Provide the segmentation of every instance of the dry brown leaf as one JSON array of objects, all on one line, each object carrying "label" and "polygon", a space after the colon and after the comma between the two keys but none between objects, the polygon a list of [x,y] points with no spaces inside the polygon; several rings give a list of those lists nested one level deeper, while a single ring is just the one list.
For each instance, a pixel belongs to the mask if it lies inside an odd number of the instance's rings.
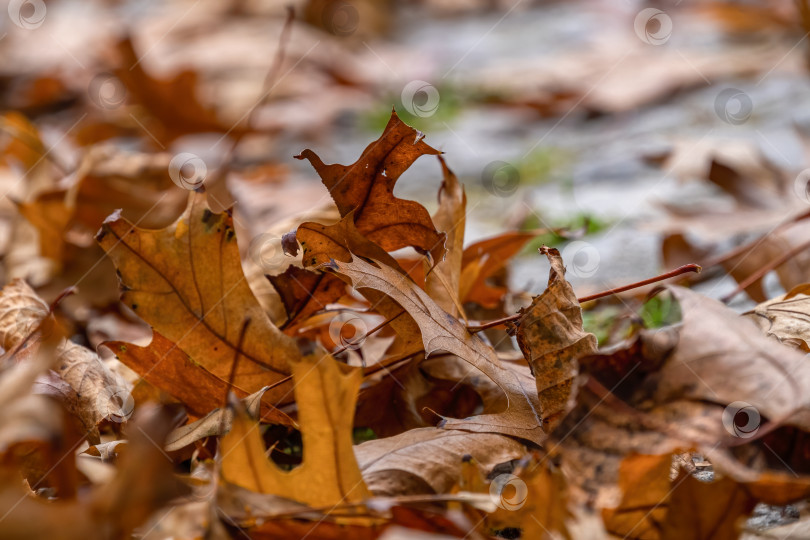
[{"label": "dry brown leaf", "polygon": [[504,268],[510,258],[517,254],[529,240],[537,236],[535,232],[509,232],[474,243],[464,249],[462,259],[462,272],[460,278],[460,297],[463,302],[474,302],[486,308],[492,308],[496,307],[506,292],[506,288],[492,285],[488,281],[495,273]]},{"label": "dry brown leaf", "polygon": [[405,276],[384,265],[377,267],[357,257],[350,262],[334,262],[330,265],[333,270],[351,280],[353,286],[360,291],[371,288],[387,295],[406,311],[419,327],[426,356],[437,351],[449,352],[468,362],[496,383],[506,395],[507,399],[498,403],[500,410],[486,410],[487,414],[461,419],[444,419],[442,425],[448,428],[479,432],[507,434],[540,443],[545,437],[538,414],[539,407],[533,379],[503,365],[492,348],[475,335],[469,333],[464,325],[454,317],[444,311],[421,289]]},{"label": "dry brown leaf", "polygon": [[8,351],[18,346],[35,331],[37,327],[50,313],[49,307],[23,279],[14,279],[0,290],[0,337],[3,349]]},{"label": "dry brown leaf", "polygon": [[367,146],[358,161],[348,166],[338,164],[326,165],[312,150],[306,149],[296,158],[308,159],[316,170],[335,201],[343,218],[354,210],[354,222],[359,233],[389,252],[410,246],[423,253],[430,253],[434,264],[443,259],[445,236],[437,231],[426,209],[420,203],[396,198],[393,194],[395,184],[399,177],[419,157],[427,154],[436,155],[440,153],[423,142],[423,135],[400,120],[394,111],[381,137]]},{"label": "dry brown leaf", "polygon": [[670,472],[673,460],[669,454],[664,455],[637,455],[628,457],[622,461],[619,471],[618,485],[621,492],[621,500],[617,507],[603,510],[602,515],[607,531],[626,538],[643,539],[660,539],[659,530],[667,515],[670,490]]},{"label": "dry brown leaf", "polygon": [[102,530],[106,538],[125,538],[152,513],[173,499],[186,493],[184,487],[173,475],[172,466],[159,448],[170,425],[167,418],[159,415],[158,411],[147,408],[136,416],[130,438],[130,447],[121,461],[121,468],[113,481],[92,491],[89,496],[81,500],[46,501],[23,491],[21,482],[12,478],[5,478],[0,489],[0,511],[5,517],[0,523],[0,536],[10,539],[41,538],[57,538],[67,540],[98,537]]},{"label": "dry brown leaf", "polygon": [[573,518],[569,507],[567,482],[562,472],[549,457],[534,453],[529,457],[520,461],[518,467],[511,473],[503,473],[493,479],[489,491],[492,496],[497,495],[498,507],[495,512],[486,517],[486,523],[490,529],[499,530],[516,528],[521,530],[522,538],[546,538],[556,534],[563,538],[571,539],[566,522]]},{"label": "dry brown leaf", "polygon": [[[267,395],[269,402],[291,401],[290,385],[286,383],[289,373],[287,362],[300,356],[295,342],[272,324],[253,294],[243,274],[230,211],[216,214],[207,207],[204,193],[191,192],[187,210],[171,227],[158,230],[140,229],[114,214],[104,225],[96,238],[116,265],[120,276],[123,302],[196,363],[220,380],[229,381],[235,356],[239,355],[240,361],[233,374],[233,384],[250,394],[265,386],[273,386]],[[136,356],[124,355],[121,361],[136,360],[128,366],[140,373],[146,372]],[[243,321],[250,320],[241,349],[239,343]],[[159,341],[154,352],[160,359],[165,351],[165,344]]]},{"label": "dry brown leaf", "polygon": [[758,305],[753,309],[744,314],[755,322],[766,335],[771,336],[786,344],[810,353],[810,298],[808,285],[799,285],[784,295],[766,301]]},{"label": "dry brown leaf", "polygon": [[[154,330],[151,343],[146,348],[119,341],[105,342],[101,345],[112,351],[121,362],[130,367],[137,366],[136,371],[149,383],[179,400],[185,405],[189,414],[200,418],[224,404],[230,390],[239,398],[247,398],[250,393],[235,385],[229,385],[227,379],[218,377],[196,363],[173,343]],[[285,424],[292,424],[290,417],[277,409],[265,396],[262,402],[262,416],[266,421]],[[194,380],[193,386],[187,383]]]},{"label": "dry brown leaf", "polygon": [[[169,433],[166,439],[166,444],[164,449],[168,452],[176,451],[207,437],[224,435],[230,431],[234,417],[234,412],[232,408],[227,407],[222,409],[215,409],[201,419],[175,429]],[[259,418],[261,414],[262,397],[267,389],[263,388],[243,399],[243,405],[249,416]]]},{"label": "dry brown leaf", "polygon": [[[78,418],[91,443],[98,442],[99,434],[96,426],[103,420],[116,417],[117,421],[124,421],[132,411],[129,394],[130,386],[121,376],[113,372],[93,351],[64,339],[53,352],[55,361],[53,365],[54,375],[42,377],[36,388],[38,392],[53,396],[63,401],[66,408]],[[4,348],[11,350],[22,344],[45,320],[50,314],[49,308],[23,280],[14,280],[0,291],[0,327]]]},{"label": "dry brown leaf", "polygon": [[143,66],[142,57],[136,53],[130,38],[125,38],[116,45],[121,59],[121,67],[115,71],[116,75],[124,84],[132,97],[145,108],[152,117],[159,122],[159,126],[151,125],[150,133],[165,145],[182,135],[193,133],[215,132],[228,133],[235,136],[243,133],[244,129],[238,126],[234,127],[220,122],[216,111],[212,108],[201,104],[197,96],[198,77],[196,72],[188,70],[177,73],[173,78],[166,80],[157,79],[146,72]]},{"label": "dry brown leaf", "polygon": [[[676,349],[656,375],[659,382],[655,391],[655,402],[661,404],[674,399],[686,399],[701,403],[716,403],[719,408],[738,401],[743,401],[755,407],[761,415],[775,421],[787,421],[805,429],[810,429],[810,418],[806,396],[810,393],[810,365],[802,354],[765,336],[749,321],[717,301],[680,287],[671,287],[672,292],[679,303],[683,314],[683,324]],[[727,433],[719,421],[713,435],[720,437]]]},{"label": "dry brown leaf", "polygon": [[303,463],[291,471],[284,471],[268,460],[258,424],[243,411],[238,411],[231,430],[221,441],[222,475],[225,480],[255,492],[279,495],[316,507],[363,501],[369,495],[352,451],[352,422],[357,395],[362,377],[360,370],[339,364],[327,354],[315,353],[298,360],[292,360],[290,364],[295,384],[295,392],[303,449]]},{"label": "dry brown leaf", "polygon": [[515,324],[517,341],[531,368],[536,381],[544,428],[548,434],[555,429],[573,406],[576,398],[579,369],[578,358],[596,351],[597,341],[594,335],[584,331],[581,308],[571,285],[564,278],[565,269],[559,251],[553,248],[544,248],[540,251],[546,254],[551,266],[547,289],[533,300],[531,306],[520,311],[521,317]]},{"label": "dry brown leaf", "polygon": [[355,447],[355,453],[368,488],[377,495],[390,496],[421,493],[448,493],[460,478],[464,456],[469,454],[480,466],[483,474],[488,474],[496,465],[524,456],[525,446],[514,439],[493,433],[466,433],[462,431],[449,431],[433,428],[416,428],[396,436],[365,442]]},{"label": "dry brown leaf", "polygon": [[437,229],[446,235],[446,248],[447,254],[444,260],[437,263],[431,272],[428,261],[424,263],[426,275],[425,289],[442,309],[454,316],[464,315],[459,296],[466,215],[466,196],[464,188],[455,175],[447,166],[443,158],[439,156],[439,160],[442,166],[444,179],[439,191],[439,207],[432,219]]},{"label": "dry brown leaf", "polygon": [[346,288],[344,283],[333,275],[326,273],[310,271],[291,264],[282,274],[267,277],[279,295],[287,314],[287,319],[281,327],[289,335],[293,335],[303,322],[312,315],[326,308],[328,304],[335,302],[345,294]]},{"label": "dry brown leaf", "polygon": [[311,267],[326,264],[333,259],[343,261],[351,260],[351,254],[356,254],[363,257],[380,261],[394,268],[399,268],[398,262],[383,249],[372,242],[358,231],[354,222],[354,212],[352,211],[338,222],[330,225],[324,225],[313,222],[306,222],[301,224],[296,231],[296,236],[303,249],[302,259],[305,266]]}]

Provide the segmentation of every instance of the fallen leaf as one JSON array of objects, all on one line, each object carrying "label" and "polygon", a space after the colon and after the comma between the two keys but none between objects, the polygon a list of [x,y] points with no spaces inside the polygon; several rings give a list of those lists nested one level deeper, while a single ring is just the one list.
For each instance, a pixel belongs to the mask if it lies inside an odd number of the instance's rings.
[{"label": "fallen leaf", "polygon": [[754,321],[766,335],[771,336],[786,344],[800,349],[810,354],[810,297],[807,285],[799,285],[785,294],[759,304],[753,309],[745,313],[747,317]]},{"label": "fallen leaf", "polygon": [[571,285],[564,279],[565,269],[559,251],[553,248],[541,248],[541,253],[546,253],[551,266],[547,289],[533,300],[531,306],[520,311],[520,317],[515,324],[515,334],[520,348],[529,364],[536,381],[544,429],[547,433],[554,430],[574,404],[577,390],[577,379],[579,372],[578,358],[596,351],[597,341],[595,336],[583,330],[582,310]]},{"label": "fallen leaf", "polygon": [[447,254],[444,260],[437,263],[431,272],[428,261],[424,263],[426,275],[425,290],[443,310],[455,316],[464,315],[459,296],[466,214],[466,196],[464,188],[455,175],[447,166],[443,158],[438,156],[442,167],[444,179],[439,191],[439,208],[432,218],[437,229],[445,234],[446,238],[445,246]]},{"label": "fallen leaf", "polygon": [[525,452],[525,446],[514,439],[493,433],[468,433],[457,430],[450,431],[430,427],[413,429],[399,435],[365,442],[355,447],[355,454],[368,487],[375,495],[388,496],[422,493],[448,493],[458,481],[461,474],[463,458],[469,454],[479,465],[483,474],[487,474],[498,464],[522,457]]},{"label": "fallen leaf", "polygon": [[121,58],[120,68],[115,70],[115,74],[123,83],[132,97],[146,109],[152,118],[159,122],[159,128],[152,127],[153,136],[158,138],[163,145],[167,145],[176,138],[185,134],[211,132],[228,133],[235,136],[244,131],[242,127],[235,127],[221,123],[214,108],[201,104],[197,96],[198,77],[195,71],[187,70],[177,73],[171,79],[163,80],[154,77],[147,73],[143,66],[142,58],[135,50],[131,40],[128,36],[117,44],[117,50]]},{"label": "fallen leaf", "polygon": [[[224,435],[231,430],[234,417],[233,408],[214,409],[203,418],[175,429],[168,434],[164,450],[168,452],[176,451],[207,437]],[[263,388],[243,399],[244,410],[252,417],[257,418],[261,416],[261,399],[267,389]]]},{"label": "fallen leaf", "polygon": [[312,315],[326,308],[328,304],[335,302],[345,294],[346,288],[344,283],[333,275],[327,273],[310,271],[291,264],[282,274],[267,277],[279,295],[287,314],[287,319],[281,327],[287,334],[294,335],[295,331]]},{"label": "fallen leaf", "polygon": [[502,365],[494,350],[477,336],[469,333],[461,322],[441,309],[426,293],[405,276],[384,265],[375,266],[358,257],[349,262],[334,262],[330,265],[334,271],[350,279],[354,287],[359,290],[370,288],[388,295],[407,312],[420,328],[425,355],[440,351],[452,353],[475,367],[497,384],[506,395],[506,399],[489,405],[496,409],[485,414],[462,419],[444,419],[442,426],[447,428],[481,432],[506,434],[540,443],[545,437],[538,414],[539,404],[532,379]]},{"label": "fallen leaf", "polygon": [[437,231],[426,209],[419,203],[396,198],[393,194],[395,184],[399,177],[419,157],[427,154],[436,155],[440,153],[423,142],[423,135],[400,120],[394,111],[380,138],[366,147],[358,161],[348,166],[338,164],[326,165],[313,151],[306,149],[296,158],[309,160],[330,192],[343,218],[354,210],[354,222],[359,233],[389,252],[409,246],[413,247],[422,253],[430,253],[434,264],[443,259],[445,236]]},{"label": "fallen leaf", "polygon": [[[218,377],[195,362],[176,345],[155,331],[149,346],[141,347],[130,343],[114,341],[101,344],[114,353],[119,360],[143,377],[146,381],[179,400],[184,404],[191,415],[203,418],[212,410],[221,406],[225,403],[229,391],[233,391],[236,396],[243,399],[249,396],[248,392],[235,385],[229,385],[227,379]],[[291,418],[280,411],[264,396],[261,415],[266,421],[291,425]],[[189,380],[194,381],[193,385],[188,384]]]},{"label": "fallen leaf", "polygon": [[[282,384],[289,376],[288,361],[297,359],[299,353],[294,341],[272,324],[253,294],[244,277],[230,212],[215,214],[207,206],[204,193],[191,192],[187,210],[171,227],[158,230],[140,229],[114,214],[102,227],[96,239],[116,264],[120,277],[123,302],[187,355],[194,362],[221,380],[229,381],[250,394],[265,386],[272,386],[267,395],[271,402],[291,399],[290,384]],[[239,339],[243,321],[251,320],[240,349]],[[160,358],[166,344],[159,340],[154,353]],[[237,368],[231,374],[236,355],[240,358]],[[122,361],[135,357],[122,355]],[[144,369],[133,363],[134,370]]]},{"label": "fallen leaf", "polygon": [[303,463],[291,471],[284,471],[266,458],[264,444],[257,423],[249,418],[244,411],[238,411],[231,430],[221,441],[222,475],[225,480],[255,492],[279,495],[315,507],[321,507],[362,501],[369,495],[352,451],[352,420],[361,378],[360,370],[340,365],[328,355],[316,353],[290,362],[293,377],[303,448]]},{"label": "fallen leaf", "polygon": [[506,288],[492,285],[488,281],[495,273],[504,268],[508,261],[522,249],[528,241],[537,236],[537,233],[523,232],[509,232],[474,243],[464,249],[462,257],[462,269],[460,278],[459,295],[463,302],[474,302],[486,308],[492,308],[496,307],[506,292]]}]

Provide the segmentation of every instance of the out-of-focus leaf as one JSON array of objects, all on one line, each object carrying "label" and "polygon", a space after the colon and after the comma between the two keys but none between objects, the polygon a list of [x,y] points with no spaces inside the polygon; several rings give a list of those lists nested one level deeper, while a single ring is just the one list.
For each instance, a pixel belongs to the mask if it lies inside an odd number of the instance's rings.
[{"label": "out-of-focus leaf", "polygon": [[536,233],[526,232],[509,232],[477,242],[464,249],[462,259],[462,269],[460,279],[460,297],[463,302],[474,302],[486,308],[495,308],[506,292],[505,288],[492,285],[488,283],[488,279],[507,264],[509,260],[521,250],[526,243],[536,236]]}]

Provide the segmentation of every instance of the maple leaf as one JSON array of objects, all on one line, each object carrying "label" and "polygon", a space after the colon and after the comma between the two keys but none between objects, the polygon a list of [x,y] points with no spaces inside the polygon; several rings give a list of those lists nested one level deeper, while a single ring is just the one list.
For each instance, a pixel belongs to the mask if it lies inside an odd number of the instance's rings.
[{"label": "maple leaf", "polygon": [[[242,270],[231,212],[213,213],[207,206],[204,193],[191,192],[185,213],[171,226],[158,230],[141,229],[115,214],[105,222],[96,238],[117,267],[122,290],[121,300],[174,345],[167,348],[164,340],[156,340],[147,350],[134,348],[120,358],[136,372],[144,373],[176,346],[195,363],[221,381],[233,380],[233,385],[250,394],[265,386],[273,386],[265,395],[269,402],[290,401],[289,371],[288,362],[300,356],[295,342],[272,324],[249,287]],[[241,328],[245,319],[251,320],[240,348],[239,341]],[[224,393],[216,403],[211,403],[206,412],[223,403]],[[232,372],[234,358],[239,355],[238,367]],[[155,352],[159,357],[145,358]],[[190,378],[185,384],[194,384]]]},{"label": "maple leaf", "polygon": [[394,111],[380,138],[366,147],[358,161],[348,166],[338,164],[326,165],[313,151],[306,149],[296,158],[309,160],[318,173],[334,200],[343,218],[354,211],[354,222],[358,232],[387,251],[391,251],[410,246],[422,253],[430,253],[434,264],[443,259],[445,236],[437,231],[426,209],[419,203],[397,198],[393,195],[394,187],[401,174],[420,156],[428,154],[436,155],[441,153],[424,143],[421,133],[402,122]]}]

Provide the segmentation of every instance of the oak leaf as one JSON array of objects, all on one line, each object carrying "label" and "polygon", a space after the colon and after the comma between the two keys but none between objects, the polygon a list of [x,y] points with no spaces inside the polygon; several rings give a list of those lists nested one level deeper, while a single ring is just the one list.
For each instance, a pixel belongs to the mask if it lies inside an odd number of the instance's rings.
[{"label": "oak leaf", "polygon": [[312,150],[306,149],[296,158],[309,160],[316,170],[335,201],[342,218],[354,211],[354,223],[361,234],[387,251],[391,251],[410,246],[422,253],[430,253],[434,264],[443,258],[445,236],[437,231],[426,209],[420,203],[396,198],[393,193],[395,185],[400,176],[419,157],[426,154],[435,155],[441,153],[425,143],[421,133],[401,121],[394,111],[380,138],[367,146],[358,160],[351,165],[325,164]]},{"label": "oak leaf", "polygon": [[365,442],[355,447],[355,453],[365,480],[370,490],[377,495],[391,496],[420,493],[448,493],[459,480],[462,470],[462,464],[466,455],[471,456],[482,469],[481,473],[488,474],[496,465],[524,456],[525,446],[512,438],[492,433],[467,433],[456,430],[449,431],[430,427],[413,429],[399,435]]},{"label": "oak leaf", "polygon": [[147,73],[143,66],[142,58],[135,50],[130,38],[126,38],[117,43],[117,50],[121,58],[121,67],[115,71],[133,98],[145,108],[160,124],[159,129],[152,129],[161,143],[166,145],[178,137],[187,134],[205,132],[220,132],[235,135],[243,134],[244,128],[229,126],[222,122],[213,108],[203,105],[197,97],[198,75],[194,70],[181,71],[169,79],[158,79]]},{"label": "oak leaf", "polygon": [[287,319],[281,327],[286,334],[293,335],[300,325],[312,315],[326,308],[328,304],[335,302],[346,293],[346,286],[340,279],[331,274],[307,270],[291,264],[282,274],[267,277],[279,295],[287,314]]},{"label": "oak leaf", "polygon": [[268,460],[258,424],[243,411],[238,411],[231,430],[221,441],[222,475],[225,480],[255,492],[279,495],[316,507],[363,501],[369,495],[352,451],[352,423],[357,394],[362,378],[362,371],[338,363],[328,355],[315,352],[298,360],[290,360],[293,375],[303,449],[303,463],[291,471],[284,471]]},{"label": "oak leaf", "polygon": [[500,235],[473,243],[464,249],[462,257],[462,267],[459,286],[459,295],[462,302],[474,302],[486,308],[492,308],[496,307],[506,292],[506,287],[492,285],[488,280],[497,272],[503,269],[511,257],[517,254],[529,240],[537,236],[534,232],[508,232]]},{"label": "oak leaf", "polygon": [[502,365],[494,350],[477,336],[469,333],[460,321],[440,308],[428,295],[407,277],[384,265],[376,266],[356,257],[350,262],[334,262],[330,265],[333,270],[351,280],[354,287],[360,291],[369,288],[383,293],[398,303],[419,327],[426,356],[440,350],[456,355],[497,383],[507,398],[491,404],[487,414],[461,419],[444,419],[443,427],[472,431],[505,434],[541,443],[545,436],[538,413],[539,407],[533,379],[528,375]]}]

